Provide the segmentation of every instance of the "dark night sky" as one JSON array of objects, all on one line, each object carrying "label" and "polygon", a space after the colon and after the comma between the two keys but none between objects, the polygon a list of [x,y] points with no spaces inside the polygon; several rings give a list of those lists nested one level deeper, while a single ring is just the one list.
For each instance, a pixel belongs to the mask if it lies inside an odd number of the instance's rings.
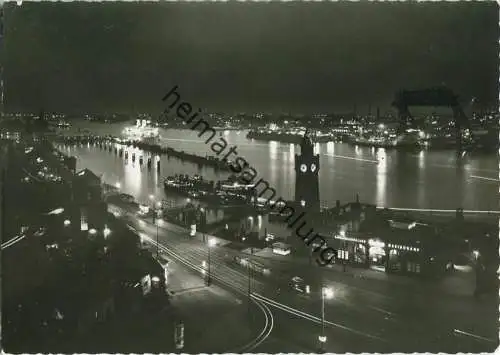
[{"label": "dark night sky", "polygon": [[356,102],[360,112],[367,110],[368,105],[388,107],[395,91],[401,88],[421,88],[447,83],[465,102],[475,95],[480,103],[495,104],[497,99],[498,65],[498,9],[496,3],[331,3],[148,3],[25,3],[20,8],[11,2],[5,9],[4,96],[6,110],[53,111],[73,112],[146,110],[154,113],[163,110],[161,96],[174,84],[179,85],[182,96],[194,106],[223,111],[350,111]]}]

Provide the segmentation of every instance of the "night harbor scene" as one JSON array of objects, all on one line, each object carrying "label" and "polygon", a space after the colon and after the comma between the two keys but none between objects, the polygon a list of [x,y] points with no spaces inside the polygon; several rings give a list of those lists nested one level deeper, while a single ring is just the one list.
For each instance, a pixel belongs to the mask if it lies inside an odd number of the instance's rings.
[{"label": "night harbor scene", "polygon": [[499,342],[499,129],[498,4],[491,2],[6,2],[1,9],[2,41],[0,141],[1,347],[5,353],[443,353],[494,353]]}]

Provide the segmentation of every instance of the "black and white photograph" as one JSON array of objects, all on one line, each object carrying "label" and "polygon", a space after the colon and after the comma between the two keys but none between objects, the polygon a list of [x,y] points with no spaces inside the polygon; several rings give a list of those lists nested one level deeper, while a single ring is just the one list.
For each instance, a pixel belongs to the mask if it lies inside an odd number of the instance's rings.
[{"label": "black and white photograph", "polygon": [[8,354],[42,353],[165,353],[494,353],[499,344],[499,5],[494,1],[405,2],[333,1],[101,1],[20,1],[8,1],[1,5],[0,128],[1,350]]}]

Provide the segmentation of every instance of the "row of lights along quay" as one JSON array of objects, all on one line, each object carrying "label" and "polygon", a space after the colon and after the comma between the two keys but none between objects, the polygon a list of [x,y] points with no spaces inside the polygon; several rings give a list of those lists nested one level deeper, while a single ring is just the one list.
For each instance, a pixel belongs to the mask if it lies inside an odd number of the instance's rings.
[{"label": "row of lights along quay", "polygon": [[[159,164],[159,155],[167,155],[168,158],[176,158],[180,160],[197,164],[199,166],[209,166],[219,170],[230,171],[230,161],[226,162],[222,161],[218,158],[213,156],[202,156],[185,152],[168,147],[163,147],[158,144],[150,142],[146,142],[139,140],[131,140],[108,136],[104,137],[96,136],[83,135],[79,136],[58,136],[56,139],[57,142],[68,145],[91,145],[100,147],[100,148],[119,155],[127,160],[129,159],[129,153],[126,147],[132,147],[156,155],[157,164]],[[137,159],[133,152],[130,157],[133,162]],[[143,156],[138,157],[140,164],[143,164]],[[151,158],[148,158],[148,167],[151,163]]]}]

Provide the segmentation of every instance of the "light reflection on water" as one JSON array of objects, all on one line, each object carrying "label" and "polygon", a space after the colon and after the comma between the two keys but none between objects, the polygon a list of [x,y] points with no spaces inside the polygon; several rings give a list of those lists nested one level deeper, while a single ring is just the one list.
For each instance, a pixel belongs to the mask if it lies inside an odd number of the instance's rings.
[{"label": "light reflection on water", "polygon": [[[142,174],[139,168],[139,164],[136,162],[132,162],[130,158],[129,161],[125,163],[124,168],[124,189],[131,191],[128,193],[134,196],[138,196],[141,195],[142,183],[141,185],[142,179]],[[129,152],[129,156],[131,155]]]},{"label": "light reflection on water", "polygon": [[[469,178],[475,174],[498,179],[498,168],[495,156],[457,158],[454,152],[430,151],[412,154],[386,150],[374,150],[369,147],[355,147],[340,143],[315,144],[315,150],[320,151],[320,195],[327,205],[333,206],[337,199],[343,202],[352,201],[357,192],[363,202],[395,207],[449,209],[461,206],[466,209],[486,210],[495,208],[497,201],[497,185],[493,182]],[[147,153],[142,168],[138,166],[138,155],[134,167],[131,163],[131,154],[127,165],[113,152],[87,146],[71,148],[68,153],[78,155],[78,168],[87,167],[99,174],[114,172],[116,176],[105,174],[104,179],[113,185],[118,177],[123,181],[124,189],[140,199],[146,199],[149,193],[163,194],[161,184],[164,177],[177,173],[194,174],[198,173],[211,180],[223,179],[228,176],[228,172],[216,172],[211,168],[199,168],[195,165],[161,156],[161,175],[156,174],[156,163],[149,172],[146,168]],[[235,145],[239,155],[245,158],[257,171],[260,177],[267,180],[277,191],[277,195],[287,199],[293,199],[295,175],[293,164],[294,154],[299,153],[299,148],[286,143],[250,141],[245,138],[245,132],[230,131],[223,134],[230,146]],[[177,149],[201,155],[213,155],[208,145],[198,137],[196,132],[185,130],[161,130],[162,143]],[[92,130],[100,134],[119,134],[121,125],[93,125]]]},{"label": "light reflection on water", "polygon": [[377,158],[378,160],[376,176],[376,199],[377,205],[384,206],[386,201],[385,197],[386,195],[387,173],[387,156],[386,152],[384,148],[379,148],[377,152]]}]

